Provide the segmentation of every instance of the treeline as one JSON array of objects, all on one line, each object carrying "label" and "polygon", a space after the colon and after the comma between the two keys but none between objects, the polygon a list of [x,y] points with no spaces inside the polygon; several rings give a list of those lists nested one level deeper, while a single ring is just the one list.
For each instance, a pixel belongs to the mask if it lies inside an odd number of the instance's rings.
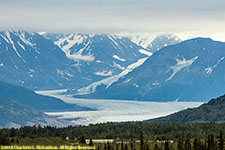
[{"label": "treeline", "polygon": [[[137,149],[146,150],[150,149],[161,150],[165,150],[169,149],[173,150],[215,150],[219,149],[220,150],[224,143],[223,132],[225,128],[225,123],[217,123],[213,122],[207,123],[163,123],[129,122],[124,123],[104,123],[86,126],[70,126],[62,128],[52,127],[47,126],[47,127],[36,126],[28,127],[22,127],[17,129],[13,128],[9,129],[0,129],[0,144],[4,145],[11,144],[15,144],[19,143],[25,139],[29,139],[30,140],[39,138],[39,140],[49,138],[49,143],[53,143],[50,138],[54,137],[58,142],[56,143],[65,143],[68,136],[71,143],[84,143],[85,139],[114,139],[114,141],[118,143],[111,144],[113,143],[103,144],[97,145],[97,148],[102,149],[108,149],[109,146],[111,150],[112,149],[125,150]],[[132,147],[132,143],[134,144]]]},{"label": "treeline", "polygon": [[218,139],[214,139],[216,138],[211,134],[209,135],[207,139],[200,139],[196,138],[192,139],[186,139],[185,141],[183,136],[176,142],[168,140],[157,142],[156,141],[154,142],[146,140],[143,138],[143,134],[141,131],[140,135],[140,139],[139,143],[136,143],[132,141],[132,138],[131,138],[129,143],[125,142],[126,143],[122,142],[119,145],[118,143],[110,144],[109,143],[102,145],[104,146],[99,145],[98,144],[97,149],[112,150],[224,150],[224,136],[222,131],[221,131]]},{"label": "treeline", "polygon": [[222,132],[225,128],[225,123],[217,123],[213,122],[207,123],[154,123],[130,122],[127,122],[125,123],[102,123],[93,125],[85,126],[70,126],[62,128],[52,127],[48,126],[44,127],[39,126],[23,127],[17,129],[13,128],[9,129],[0,129],[0,135],[11,137],[17,136],[20,137],[28,137],[32,138],[41,137],[61,137],[64,139],[65,137],[76,138],[83,136],[87,138],[104,139],[117,139],[115,138],[124,139],[128,139],[130,134],[130,130],[133,129],[134,138],[138,139],[141,131],[143,131],[145,138],[152,140],[168,140],[166,139],[174,140],[178,139],[183,132],[184,137],[191,139],[192,138],[207,138],[209,134],[218,135],[221,130]]}]

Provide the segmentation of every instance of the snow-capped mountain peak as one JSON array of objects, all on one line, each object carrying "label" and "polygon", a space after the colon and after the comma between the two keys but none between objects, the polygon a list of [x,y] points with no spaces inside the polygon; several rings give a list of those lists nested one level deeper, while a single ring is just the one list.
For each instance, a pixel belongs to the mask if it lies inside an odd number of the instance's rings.
[{"label": "snow-capped mountain peak", "polygon": [[130,34],[126,33],[128,34],[117,34],[120,36],[129,38],[130,40],[138,45],[139,45],[153,53],[158,50],[162,48],[167,46],[176,44],[182,41],[181,40],[179,37],[178,37],[172,34],[161,34],[156,36],[150,35],[139,35],[133,34],[135,35]]}]

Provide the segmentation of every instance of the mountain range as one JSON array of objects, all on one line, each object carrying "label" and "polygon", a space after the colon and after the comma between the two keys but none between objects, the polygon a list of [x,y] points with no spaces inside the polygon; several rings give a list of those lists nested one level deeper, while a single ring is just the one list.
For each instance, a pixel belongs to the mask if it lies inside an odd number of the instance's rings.
[{"label": "mountain range", "polygon": [[95,88],[94,92],[85,93],[81,96],[78,89],[77,93],[79,94],[74,93],[76,97],[92,98],[115,99],[137,100],[154,101],[206,101],[211,98],[216,97],[225,93],[225,52],[225,43],[212,40],[208,38],[196,38],[194,39],[190,39],[177,44],[165,47],[157,51],[141,65],[118,80],[109,86],[102,84]]},{"label": "mountain range", "polygon": [[52,34],[48,33],[44,34],[36,33],[31,33],[24,31],[4,31],[0,33],[0,80],[13,84],[24,86],[31,89],[36,90],[71,88],[79,88],[110,76],[115,75],[124,70],[127,66],[141,58],[151,55],[151,52],[148,51],[129,40],[128,38],[118,37],[114,35],[106,34],[80,34],[76,33],[72,34]]},{"label": "mountain range", "polygon": [[224,90],[224,69],[222,69],[224,65],[224,43],[215,41],[208,38],[197,38],[181,42],[179,38],[170,34],[158,36],[145,48],[132,42],[131,38],[107,34],[83,34],[79,33],[67,34],[35,33],[30,33],[23,31],[5,31],[0,33],[0,80],[9,83],[23,86],[35,90],[58,89],[67,88],[70,94],[79,95],[78,97],[140,100],[161,101],[206,101],[213,97],[223,94]]},{"label": "mountain range", "polygon": [[156,37],[148,46],[149,50],[142,47],[140,43],[137,44],[127,37],[112,35],[114,34],[84,34],[80,33],[66,34],[55,34],[42,32],[36,33],[32,33],[24,31],[2,31],[0,34],[0,80],[13,84],[24,86],[31,89],[36,90],[56,89],[69,88],[78,89],[86,86],[92,83],[105,79],[105,78],[117,75],[126,69],[130,65],[137,62],[138,60],[152,55],[151,51],[155,51],[164,46],[177,43],[180,39],[178,37],[171,35],[161,35]]}]

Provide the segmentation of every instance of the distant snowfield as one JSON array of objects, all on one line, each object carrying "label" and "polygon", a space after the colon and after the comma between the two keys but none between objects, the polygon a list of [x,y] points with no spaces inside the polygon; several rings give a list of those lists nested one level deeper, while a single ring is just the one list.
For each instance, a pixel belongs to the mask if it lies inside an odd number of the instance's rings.
[{"label": "distant snowfield", "polygon": [[49,91],[37,91],[36,93],[55,97],[59,98],[68,103],[75,104],[79,105],[97,109],[96,111],[81,111],[59,112],[47,112],[45,113],[51,116],[56,116],[60,118],[72,120],[73,123],[81,125],[85,125],[99,123],[107,122],[136,121],[140,121],[167,115],[184,109],[189,108],[197,107],[203,103],[201,102],[148,102],[138,101],[116,100],[112,100],[80,99],[74,98],[70,95],[63,95],[61,94],[67,90],[51,90]]}]

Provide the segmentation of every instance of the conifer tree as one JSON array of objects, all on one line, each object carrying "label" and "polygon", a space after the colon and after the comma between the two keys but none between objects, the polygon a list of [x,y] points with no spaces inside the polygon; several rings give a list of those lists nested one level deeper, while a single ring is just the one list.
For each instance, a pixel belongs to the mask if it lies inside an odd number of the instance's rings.
[{"label": "conifer tree", "polygon": [[119,150],[119,146],[120,145],[116,144],[116,150]]},{"label": "conifer tree", "polygon": [[10,131],[10,137],[12,137],[16,136],[15,128],[11,128]]},{"label": "conifer tree", "polygon": [[110,150],[110,144],[111,143],[107,142],[107,149]]},{"label": "conifer tree", "polygon": [[169,150],[169,144],[168,140],[166,140],[164,146],[164,150]]},{"label": "conifer tree", "polygon": [[214,150],[214,149],[215,145],[214,147],[215,141],[214,143],[214,138],[213,134],[211,134],[208,136],[207,145],[207,150]]},{"label": "conifer tree", "polygon": [[107,146],[105,142],[104,146],[104,150],[107,150]]},{"label": "conifer tree", "polygon": [[144,142],[143,131],[141,129],[140,134],[140,150],[144,150]]},{"label": "conifer tree", "polygon": [[82,135],[80,139],[80,142],[84,144],[86,144],[86,141],[84,136]]},{"label": "conifer tree", "polygon": [[183,143],[181,139],[179,139],[178,142],[178,150],[183,150]]},{"label": "conifer tree", "polygon": [[93,142],[91,138],[90,137],[90,141],[89,145],[92,146],[93,146]]},{"label": "conifer tree", "polygon": [[131,150],[134,150],[134,138],[133,140],[134,136],[133,138],[134,131],[133,127],[130,132],[130,146]]},{"label": "conifer tree", "polygon": [[201,150],[201,145],[200,141],[196,138],[195,137],[193,144],[193,150]]},{"label": "conifer tree", "polygon": [[149,150],[149,146],[147,142],[146,143],[146,150]]},{"label": "conifer tree", "polygon": [[125,150],[128,150],[128,147],[126,143],[125,146]]},{"label": "conifer tree", "polygon": [[159,148],[157,144],[158,143],[155,143],[154,150],[159,150]]},{"label": "conifer tree", "polygon": [[224,150],[224,136],[222,131],[220,131],[219,141],[219,145],[218,146],[219,150]]},{"label": "conifer tree", "polygon": [[184,150],[191,150],[191,144],[189,139],[188,138],[185,142],[184,146]]},{"label": "conifer tree", "polygon": [[19,141],[17,137],[16,143],[19,143]]},{"label": "conifer tree", "polygon": [[123,141],[122,139],[121,146],[121,150],[124,150],[124,146]]}]

